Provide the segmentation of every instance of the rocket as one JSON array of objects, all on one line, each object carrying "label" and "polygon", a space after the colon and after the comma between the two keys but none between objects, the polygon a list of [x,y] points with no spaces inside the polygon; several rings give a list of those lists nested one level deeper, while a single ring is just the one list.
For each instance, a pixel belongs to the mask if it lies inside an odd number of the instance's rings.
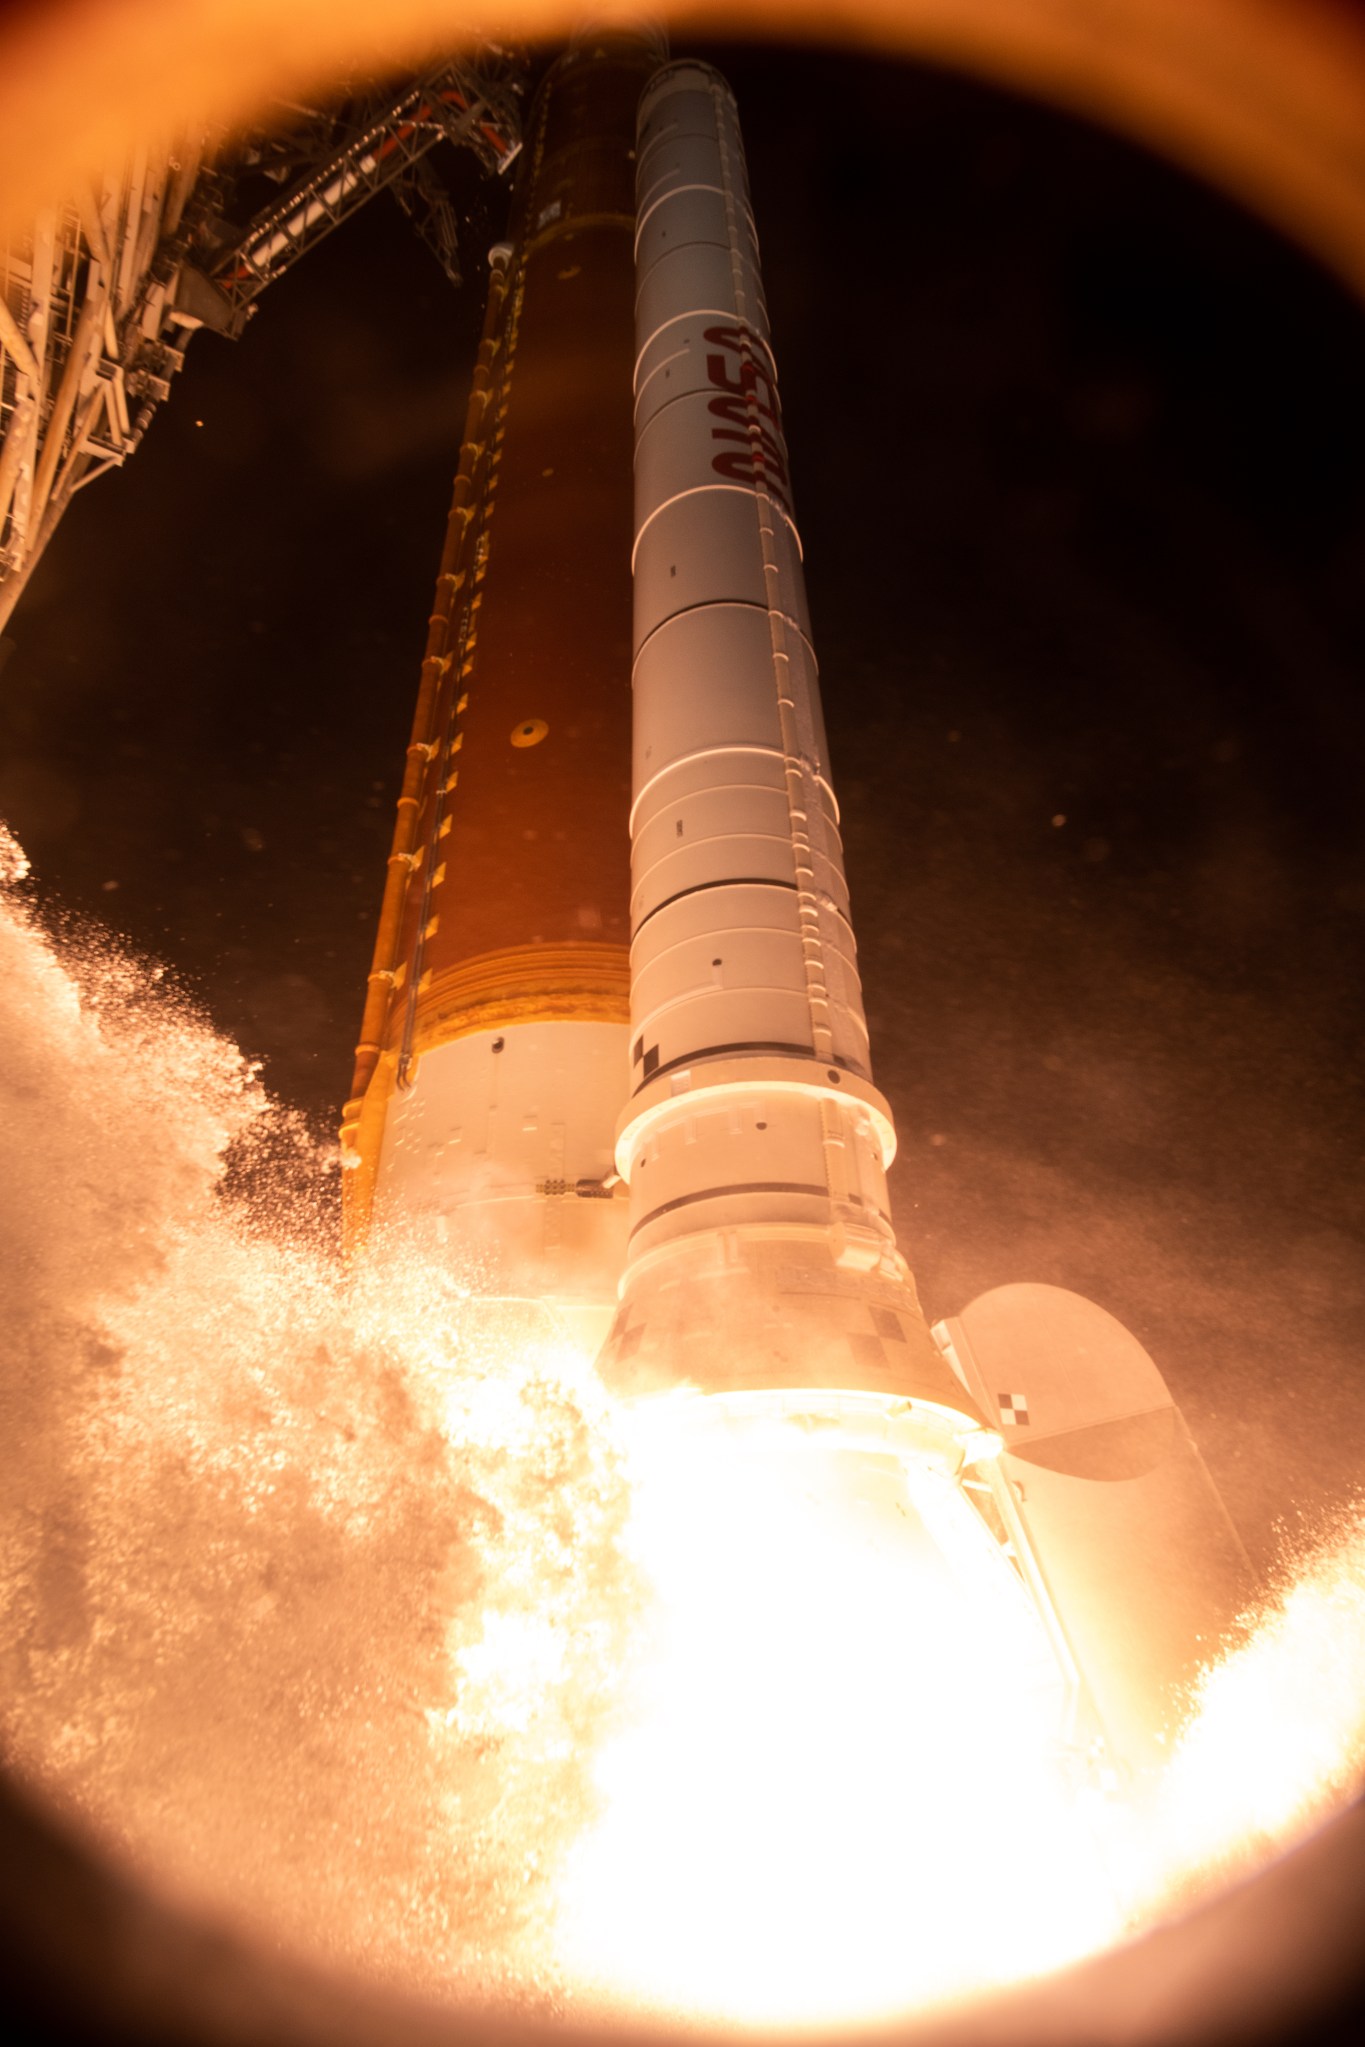
[{"label": "rocket", "polygon": [[874,1085],[760,260],[735,101],[720,74],[697,62],[666,63],[648,35],[586,31],[547,73],[529,120],[509,243],[497,249],[343,1137],[346,1228],[351,1245],[413,1235],[459,1258],[494,1297],[535,1303],[592,1345],[607,1389],[631,1402],[687,1391],[720,1413],[777,1417],[897,1469],[987,1540],[1002,1583],[1038,1617],[1069,1700],[1068,1717],[1131,1768],[1151,1761],[1184,1688],[1243,1602],[1246,1570],[1235,1534],[1160,1373],[1137,1341],[1098,1306],[1054,1287],[1003,1286],[930,1330],[896,1239],[886,1184],[897,1141],[891,1107]]}]

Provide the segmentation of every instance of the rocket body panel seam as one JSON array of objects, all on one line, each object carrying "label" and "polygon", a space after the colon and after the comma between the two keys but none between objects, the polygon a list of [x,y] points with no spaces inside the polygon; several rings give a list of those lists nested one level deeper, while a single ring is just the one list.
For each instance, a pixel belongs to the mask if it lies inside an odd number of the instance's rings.
[{"label": "rocket body panel seam", "polygon": [[[730,1184],[720,1182],[703,1190],[673,1198],[657,1207],[634,1223],[629,1233],[631,1241],[641,1231],[664,1215],[709,1201],[759,1194],[825,1199],[829,1196],[825,1182],[813,1183],[770,1181],[754,1181]],[[887,1213],[858,1194],[843,1197],[849,1206],[867,1210],[890,1224]]]},{"label": "rocket body panel seam", "polygon": [[647,925],[664,910],[689,897],[719,889],[738,887],[757,887],[777,889],[795,893],[798,887],[796,882],[772,877],[750,876],[731,876],[692,885],[672,894],[651,908],[632,929],[632,942]]},{"label": "rocket body panel seam", "polygon": [[[642,543],[659,517],[673,506],[699,495],[723,495],[752,499],[754,494],[747,485],[716,478],[680,489],[654,506],[646,519],[637,527],[632,552],[631,565],[634,572]],[[793,514],[774,500],[769,500],[782,524],[790,533],[800,553],[801,549],[800,536]],[[651,422],[665,416],[666,407],[653,415]],[[669,400],[669,406],[695,394],[681,394],[680,400]]]},{"label": "rocket body panel seam", "polygon": [[[721,756],[748,755],[783,762],[786,757],[779,747],[750,742],[728,742],[705,748],[699,748],[678,756],[656,771],[640,788],[635,796],[630,815],[630,825],[633,836],[637,829],[637,814],[646,797],[652,794],[664,779],[685,767]],[[834,791],[824,774],[812,763],[812,778],[831,806],[835,805]]]}]

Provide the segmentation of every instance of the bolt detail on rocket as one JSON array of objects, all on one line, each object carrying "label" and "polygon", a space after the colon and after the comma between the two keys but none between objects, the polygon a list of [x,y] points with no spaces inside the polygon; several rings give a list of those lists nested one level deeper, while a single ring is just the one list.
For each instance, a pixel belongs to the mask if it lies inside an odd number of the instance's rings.
[{"label": "bolt detail on rocket", "polygon": [[[531,115],[508,245],[497,252],[343,1138],[349,1239],[422,1231],[480,1269],[487,1292],[542,1304],[595,1350],[606,1389],[628,1403],[685,1398],[727,1429],[780,1426],[840,1466],[837,1483],[915,1527],[945,1586],[994,1613],[993,1630],[1032,1629],[1063,1742],[1139,1770],[1157,1756],[1190,1682],[1240,1608],[1246,1583],[1239,1543],[1160,1374],[1137,1340],[1092,1303],[1053,1287],[1002,1286],[930,1332],[892,1225],[886,1179],[896,1143],[891,1108],[874,1086],[774,360],[735,101],[719,73],[694,61],[665,64],[649,36],[587,30],[548,72]],[[632,294],[634,305],[634,540],[630,528]]]}]

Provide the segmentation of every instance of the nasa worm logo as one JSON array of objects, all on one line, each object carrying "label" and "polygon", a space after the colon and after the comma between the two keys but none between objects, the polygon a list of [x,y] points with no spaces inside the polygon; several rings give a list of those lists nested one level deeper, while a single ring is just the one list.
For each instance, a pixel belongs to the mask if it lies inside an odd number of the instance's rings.
[{"label": "nasa worm logo", "polygon": [[706,355],[707,379],[718,395],[709,400],[708,411],[724,424],[711,427],[712,442],[734,443],[712,456],[712,470],[722,478],[768,493],[791,517],[790,486],[775,375],[766,346],[743,325],[707,327],[702,338],[717,352]]}]

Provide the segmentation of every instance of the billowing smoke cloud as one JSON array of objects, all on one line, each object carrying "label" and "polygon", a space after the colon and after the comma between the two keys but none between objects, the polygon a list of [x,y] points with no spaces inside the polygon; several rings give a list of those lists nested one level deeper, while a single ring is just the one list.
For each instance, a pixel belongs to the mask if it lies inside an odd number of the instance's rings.
[{"label": "billowing smoke cloud", "polygon": [[[586,1763],[620,1657],[613,1622],[630,1604],[616,1541],[626,1500],[602,1400],[549,1324],[471,1312],[461,1279],[411,1253],[349,1275],[309,1239],[308,1206],[267,1218],[251,1154],[287,1154],[297,1198],[302,1144],[240,1056],[143,970],[89,934],[57,953],[13,899],[0,922],[3,1022],[5,1441],[0,1530],[7,1598],[1,1641],[6,1756],[111,1846],[220,1911],[246,1916],[345,1965],[429,1987],[548,1989],[540,1927],[558,1855],[586,1816]],[[228,1154],[253,1201],[224,1192]],[[23,865],[7,841],[8,878]]]}]

